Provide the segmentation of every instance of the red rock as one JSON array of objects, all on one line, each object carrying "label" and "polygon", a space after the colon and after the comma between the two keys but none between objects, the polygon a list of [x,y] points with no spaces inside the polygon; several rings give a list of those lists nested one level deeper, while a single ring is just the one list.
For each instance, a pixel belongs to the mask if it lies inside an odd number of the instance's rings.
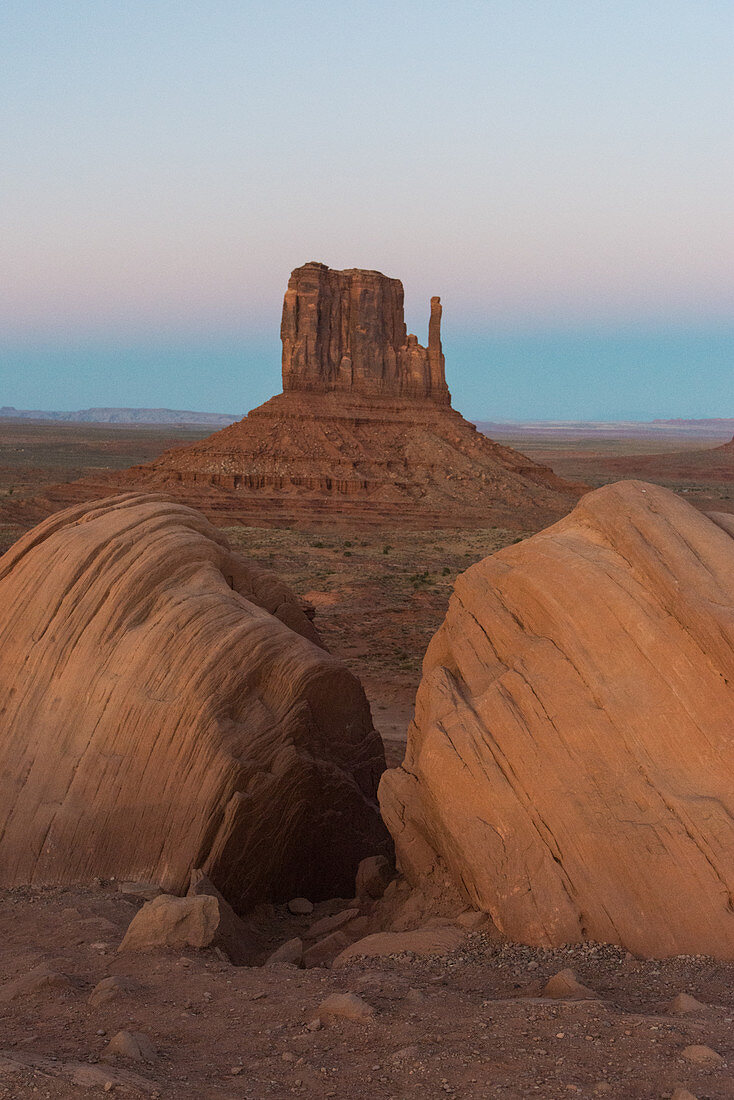
[{"label": "red rock", "polygon": [[103,1051],[102,1058],[106,1060],[111,1057],[121,1056],[138,1061],[154,1062],[156,1056],[156,1049],[148,1036],[140,1032],[131,1032],[123,1030],[118,1032],[109,1042]]},{"label": "red rock", "polygon": [[384,776],[380,791],[383,814],[395,838],[399,867],[416,887],[446,873],[473,907],[488,912],[501,933],[528,944],[557,945],[586,939],[617,943],[640,955],[706,954],[734,958],[734,822],[730,810],[734,771],[734,541],[718,518],[706,517],[667,489],[624,481],[589,494],[558,524],[473,566],[457,580],[446,618],[427,651],[404,763]]},{"label": "red rock", "polygon": [[705,1065],[716,1065],[723,1061],[722,1055],[706,1045],[694,1044],[685,1047],[681,1053],[683,1058],[696,1064]]},{"label": "red rock", "polygon": [[164,894],[145,904],[133,918],[119,947],[119,951],[146,951],[164,948],[205,948],[215,944],[221,919],[218,899],[207,895],[183,898]]},{"label": "red rock", "polygon": [[317,1013],[317,1019],[328,1019],[338,1017],[358,1021],[365,1021],[370,1019],[374,1016],[375,1008],[357,994],[349,993],[335,993],[328,996],[319,1006]]},{"label": "red rock", "polygon": [[292,938],[279,946],[267,959],[264,965],[270,968],[277,968],[285,966],[300,966],[303,958],[303,941],[299,938]]},{"label": "red rock", "polygon": [[355,888],[357,896],[377,900],[383,896],[389,883],[394,876],[394,871],[388,860],[383,856],[378,855],[365,858],[361,861],[357,871]]},{"label": "red rock", "polygon": [[371,934],[343,949],[333,962],[333,967],[338,968],[360,957],[369,957],[398,955],[408,953],[419,955],[445,955],[456,949],[465,939],[466,933],[454,925],[445,924],[402,932],[383,932]]},{"label": "red rock", "polygon": [[350,941],[348,936],[342,930],[337,930],[318,941],[306,950],[303,956],[303,964],[305,968],[320,967],[329,967],[336,956],[346,948]]},{"label": "red rock", "polygon": [[218,900],[219,922],[213,943],[220,948],[234,965],[240,966],[251,965],[259,951],[259,946],[256,938],[244,921],[240,919],[226,900],[200,868],[192,871],[187,897],[209,896]]},{"label": "red rock", "polygon": [[552,976],[548,981],[543,989],[542,996],[550,999],[567,1000],[590,1000],[598,999],[598,995],[591,989],[580,983],[572,969],[567,968]]},{"label": "red rock", "polygon": [[375,788],[385,757],[360,683],[324,649],[295,596],[275,576],[247,562],[200,514],[159,497],[126,496],[70,509],[32,530],[0,560],[0,708],[0,885],[61,884],[104,878],[157,882],[170,893],[183,893],[193,867],[200,867],[240,913],[260,901],[282,901],[302,891],[318,899],[351,894],[359,861],[388,843],[376,807]]},{"label": "red rock", "polygon": [[166,492],[177,499],[200,508],[216,522],[309,522],[339,521],[375,525],[390,521],[423,526],[494,525],[523,530],[540,527],[567,513],[584,489],[556,477],[550,469],[484,436],[450,406],[440,334],[441,307],[439,298],[432,298],[427,349],[405,330],[402,283],[374,271],[336,271],[312,262],[292,272],[284,303],[281,331],[283,392],[251,412],[247,417],[200,442],[170,450],[148,465],[47,489],[34,501],[4,501],[3,514],[10,520],[21,523],[67,504],[133,488]]},{"label": "red rock", "polygon": [[361,911],[357,908],[348,908],[331,915],[322,918],[309,927],[308,934],[309,938],[319,938],[338,930],[359,916]]}]

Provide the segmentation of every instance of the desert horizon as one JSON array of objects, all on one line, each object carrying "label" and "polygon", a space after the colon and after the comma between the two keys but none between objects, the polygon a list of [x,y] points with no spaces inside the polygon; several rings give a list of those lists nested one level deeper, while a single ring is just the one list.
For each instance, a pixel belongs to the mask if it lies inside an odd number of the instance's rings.
[{"label": "desert horizon", "polygon": [[156,1100],[491,1100],[734,1100],[734,269],[732,265],[732,11],[684,0],[606,6],[502,0],[230,3],[7,1],[0,10],[3,174],[0,332],[0,1100],[74,1100],[95,1095]]}]

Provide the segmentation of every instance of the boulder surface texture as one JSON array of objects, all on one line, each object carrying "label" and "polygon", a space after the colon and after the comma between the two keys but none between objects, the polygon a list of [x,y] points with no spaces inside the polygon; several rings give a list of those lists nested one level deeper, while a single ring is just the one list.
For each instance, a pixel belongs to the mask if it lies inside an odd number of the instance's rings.
[{"label": "boulder surface texture", "polygon": [[171,893],[183,893],[193,868],[200,868],[239,911],[263,899],[284,900],[300,892],[314,898],[351,894],[360,859],[386,849],[387,838],[377,810],[376,787],[385,759],[360,683],[340,662],[327,653],[294,594],[273,575],[233,552],[224,536],[195,511],[161,497],[131,494],[71,508],[50,518],[16,542],[0,563],[0,885],[63,884],[99,877],[156,881]]},{"label": "boulder surface texture", "polygon": [[638,482],[619,482],[585,496],[568,517],[531,538],[485,559],[458,578],[445,621],[428,648],[404,765],[385,774],[379,791],[383,814],[395,840],[399,867],[417,885],[448,875],[475,907],[486,911],[510,938],[537,946],[589,940],[614,942],[646,956],[703,953],[734,959],[734,527],[730,517],[703,514],[666,489]]}]

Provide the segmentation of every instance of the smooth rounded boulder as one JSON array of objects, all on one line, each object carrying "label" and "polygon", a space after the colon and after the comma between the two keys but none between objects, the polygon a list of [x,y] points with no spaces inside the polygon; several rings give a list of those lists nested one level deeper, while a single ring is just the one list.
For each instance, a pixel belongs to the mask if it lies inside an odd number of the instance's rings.
[{"label": "smooth rounded boulder", "polygon": [[731,516],[706,516],[666,489],[638,482],[619,482],[590,493],[559,523],[478,563],[458,578],[444,623],[428,647],[404,764],[383,776],[379,800],[396,844],[398,866],[413,884],[426,888],[444,878],[511,939],[538,946],[592,940],[616,943],[645,956],[704,953],[734,959],[734,527]]},{"label": "smooth rounded boulder", "polygon": [[130,494],[72,508],[53,516],[24,536],[0,561],[0,885],[73,883],[98,877],[159,883],[168,893],[184,893],[192,870],[200,867],[240,913],[259,901],[350,895],[360,860],[390,848],[378,811],[375,792],[385,757],[360,683],[343,665],[326,652],[296,596],[271,573],[248,562],[200,513],[156,495]]}]

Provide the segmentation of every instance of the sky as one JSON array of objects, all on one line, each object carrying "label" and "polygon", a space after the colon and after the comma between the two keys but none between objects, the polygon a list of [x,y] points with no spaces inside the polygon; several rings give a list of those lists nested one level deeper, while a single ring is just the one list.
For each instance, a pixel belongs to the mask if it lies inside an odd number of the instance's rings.
[{"label": "sky", "polygon": [[0,403],[22,408],[165,407],[243,413],[280,389],[279,315],[289,271],[312,259],[338,267],[372,267],[404,281],[408,327],[425,343],[430,295],[441,295],[448,380],[458,409],[478,419],[633,419],[734,415],[734,4],[724,0],[372,0],[2,0],[0,15]]}]

